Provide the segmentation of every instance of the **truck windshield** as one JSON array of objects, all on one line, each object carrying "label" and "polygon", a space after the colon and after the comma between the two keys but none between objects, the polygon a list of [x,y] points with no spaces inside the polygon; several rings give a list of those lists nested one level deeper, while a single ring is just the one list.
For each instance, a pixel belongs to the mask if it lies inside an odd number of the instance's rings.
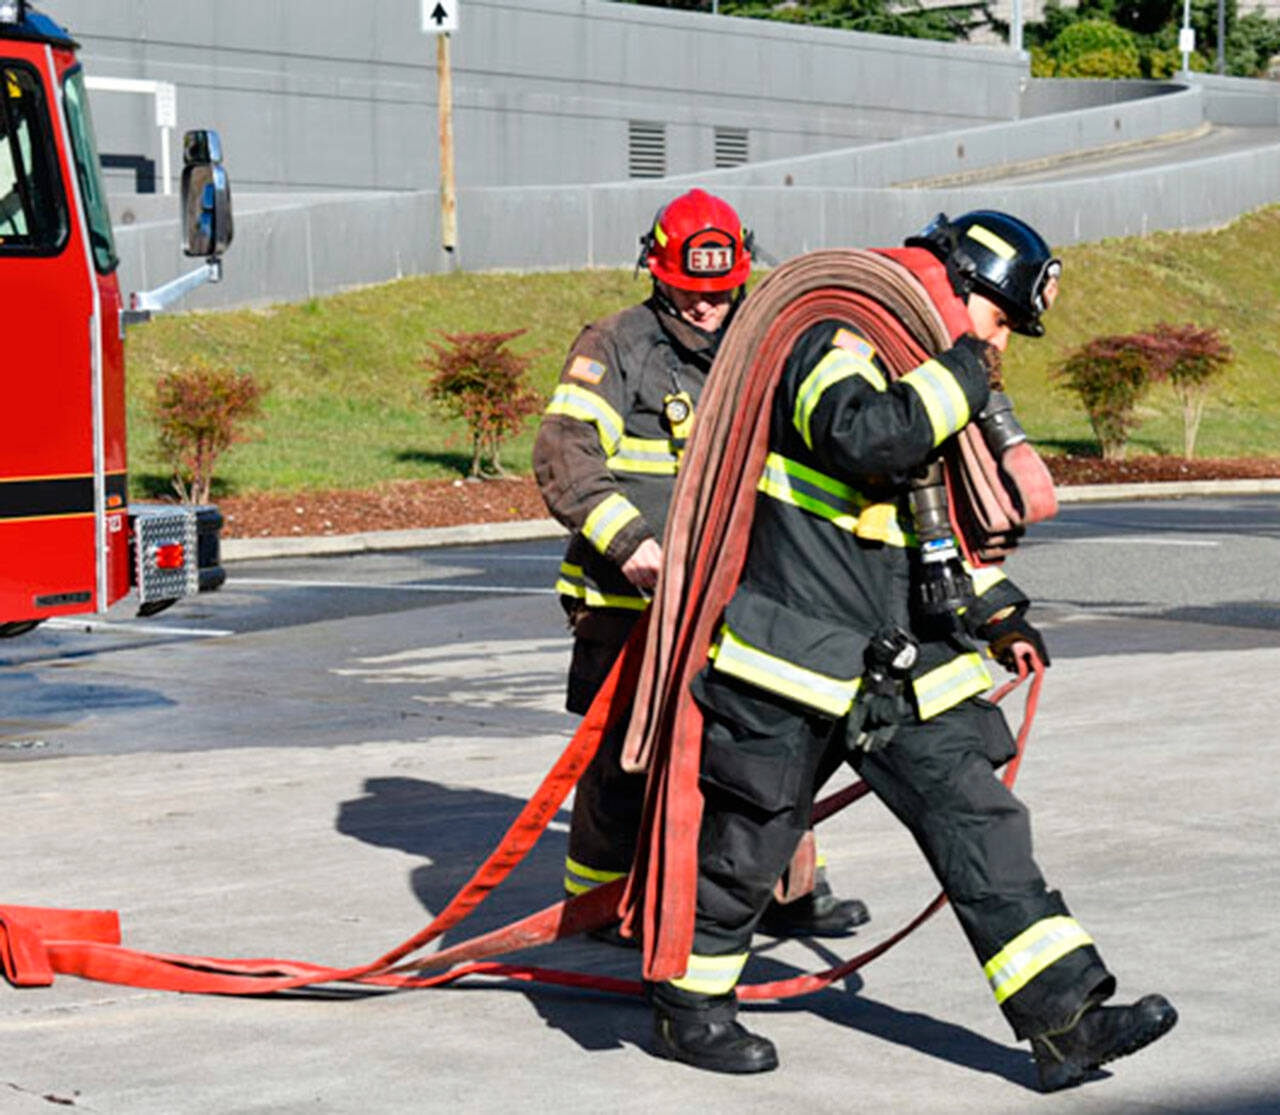
[{"label": "truck windshield", "polygon": [[104,273],[113,270],[118,264],[89,107],[82,70],[78,66],[67,74],[64,85],[65,108],[79,184],[84,201],[91,245],[97,270]]},{"label": "truck windshield", "polygon": [[43,89],[36,70],[20,62],[0,62],[0,254],[47,254],[59,251],[65,242],[68,219]]}]

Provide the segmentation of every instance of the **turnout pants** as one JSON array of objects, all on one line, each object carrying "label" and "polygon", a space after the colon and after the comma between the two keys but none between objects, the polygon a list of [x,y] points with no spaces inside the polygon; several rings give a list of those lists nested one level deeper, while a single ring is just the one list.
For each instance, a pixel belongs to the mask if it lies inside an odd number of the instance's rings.
[{"label": "turnout pants", "polygon": [[[646,775],[623,772],[620,764],[628,717],[622,717],[604,738],[594,758],[578,782],[574,799],[564,886],[569,893],[579,894],[627,873],[634,857],[645,793]],[[566,703],[568,711],[585,715],[622,649],[641,613],[617,609],[580,609],[570,615],[575,636]]]},{"label": "turnout pants", "polygon": [[[1067,1026],[1087,1003],[1107,998],[1115,986],[1089,936],[1070,915],[1059,893],[1048,890],[1032,855],[1028,811],[994,774],[1017,750],[1001,713],[987,702],[971,698],[929,720],[905,723],[883,751],[854,754],[853,764],[884,803],[911,832],[944,889],[1003,1012],[1020,1039]],[[685,977],[651,989],[655,999],[667,1012],[717,1021],[732,1018],[737,1006],[733,991],[757,923],[776,881],[808,826],[816,791],[847,757],[843,726],[728,677],[704,670],[693,686],[705,716],[701,782],[705,801],[699,848],[699,876],[693,953]]]}]

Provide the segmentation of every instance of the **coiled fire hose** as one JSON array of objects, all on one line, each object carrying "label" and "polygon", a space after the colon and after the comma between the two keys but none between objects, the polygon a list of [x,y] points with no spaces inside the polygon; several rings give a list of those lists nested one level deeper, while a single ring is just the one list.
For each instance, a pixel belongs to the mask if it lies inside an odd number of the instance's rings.
[{"label": "coiled fire hose", "polygon": [[[113,911],[0,906],[0,963],[15,986],[47,986],[58,973],[131,986],[215,994],[267,994],[322,984],[342,983],[403,989],[439,986],[473,975],[544,982],[626,994],[641,993],[641,982],[488,960],[599,927],[619,916],[643,938],[645,978],[666,979],[682,974],[692,938],[700,796],[697,787],[700,717],[687,685],[702,664],[717,621],[736,585],[745,556],[757,480],[767,451],[768,413],[778,371],[800,333],[831,316],[852,322],[868,337],[895,376],[904,374],[970,327],[962,304],[943,287],[927,253],[906,249],[886,253],[839,251],[811,253],[773,271],[745,303],[723,344],[678,481],[668,525],[658,595],[568,746],[496,848],[443,910],[422,930],[365,966],[339,968],[295,960],[213,958],[144,952],[121,947],[118,915]],[[631,876],[543,909],[503,928],[422,956],[421,950],[460,923],[501,883],[535,843],[593,757],[605,732],[635,704],[623,763],[650,773],[640,849]],[[964,506],[956,522],[967,555],[975,564],[996,535],[1007,549],[1025,523],[1052,512],[1033,464],[1011,472],[1024,475],[1021,489],[983,495],[1004,520],[983,534],[984,509]],[[743,999],[782,998],[818,990],[884,953],[945,904],[940,894],[915,919],[884,941],[830,971],[737,989]],[[1042,668],[1032,655],[1018,660],[1019,676],[992,696],[998,701],[1028,677],[1032,678],[1016,756],[1004,770],[1003,782],[1012,787],[1038,702]],[[815,804],[815,824],[866,794],[867,786],[861,781]],[[966,487],[983,491],[984,480],[961,475],[967,464],[955,455],[949,459],[949,485],[956,503],[964,504]]]}]

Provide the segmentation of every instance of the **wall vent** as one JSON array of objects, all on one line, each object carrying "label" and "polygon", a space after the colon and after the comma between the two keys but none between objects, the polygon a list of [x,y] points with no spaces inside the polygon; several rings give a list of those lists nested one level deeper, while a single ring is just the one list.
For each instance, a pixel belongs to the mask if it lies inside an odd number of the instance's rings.
[{"label": "wall vent", "polygon": [[628,122],[628,155],[629,177],[634,178],[660,178],[666,175],[667,169],[665,125],[657,122],[632,120]]},{"label": "wall vent", "polygon": [[730,127],[714,127],[714,165],[717,169],[741,166],[749,162],[749,134],[747,129]]}]

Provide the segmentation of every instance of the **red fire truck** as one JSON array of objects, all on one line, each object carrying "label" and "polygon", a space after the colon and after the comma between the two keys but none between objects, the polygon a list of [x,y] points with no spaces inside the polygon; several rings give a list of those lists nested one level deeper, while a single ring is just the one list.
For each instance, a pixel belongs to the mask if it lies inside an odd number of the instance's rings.
[{"label": "red fire truck", "polygon": [[161,504],[128,504],[123,329],[204,282],[220,278],[220,256],[231,240],[230,193],[216,132],[189,132],[185,138],[181,205],[186,255],[204,257],[204,265],[158,290],[133,296],[133,308],[125,309],[116,273],[117,259],[77,45],[62,27],[21,0],[0,0],[0,380],[5,388],[0,413],[0,637],[21,634],[48,617],[105,610],[136,588],[142,614],[153,614],[187,593],[219,587],[224,578],[217,549],[221,518],[215,509]]}]

